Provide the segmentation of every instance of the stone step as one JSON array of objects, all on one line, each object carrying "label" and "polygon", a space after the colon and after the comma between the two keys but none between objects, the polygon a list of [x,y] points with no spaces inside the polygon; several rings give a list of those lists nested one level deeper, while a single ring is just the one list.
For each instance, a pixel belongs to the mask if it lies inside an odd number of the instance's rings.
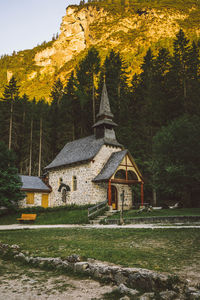
[{"label": "stone step", "polygon": [[96,220],[100,220],[105,218],[105,216],[100,216],[96,218],[94,219]]},{"label": "stone step", "polygon": [[89,224],[97,225],[101,222],[98,220],[93,220],[89,222],[91,223]]},{"label": "stone step", "polygon": [[96,217],[96,218],[90,221],[90,224],[94,224],[95,225],[99,224],[101,220],[105,219],[105,218],[113,215],[117,213],[119,211],[115,210],[113,211],[106,211],[104,214],[104,215]]},{"label": "stone step", "polygon": [[119,211],[109,211],[104,214],[107,216],[111,216],[117,213]]}]

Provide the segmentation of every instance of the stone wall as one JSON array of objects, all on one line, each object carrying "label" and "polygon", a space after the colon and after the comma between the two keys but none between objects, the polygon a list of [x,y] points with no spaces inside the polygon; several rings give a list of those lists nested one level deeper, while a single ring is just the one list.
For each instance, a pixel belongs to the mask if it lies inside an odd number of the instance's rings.
[{"label": "stone wall", "polygon": [[124,190],[124,204],[123,208],[124,210],[128,210],[128,209],[132,208],[132,191],[131,187],[127,185],[117,184],[112,184],[117,188],[118,194],[118,210],[121,210],[122,205],[121,198],[122,191]]},{"label": "stone wall", "polygon": [[[67,199],[66,204],[77,204],[75,205],[94,204],[103,201],[107,199],[107,183],[97,183],[91,182],[99,173],[113,152],[121,151],[121,148],[117,147],[103,145],[98,153],[92,161],[87,163],[78,165],[59,168],[49,171],[49,183],[52,188],[49,200],[50,206],[56,206],[65,204],[62,200],[62,191],[58,191],[60,184],[60,178],[62,181],[62,183],[70,187],[70,191],[67,194]],[[124,185],[122,186],[116,185],[119,194],[123,189],[125,190],[126,208],[130,207],[132,202],[132,196],[130,187]],[[73,176],[76,176],[77,180],[77,189],[75,192],[73,189]]]},{"label": "stone wall", "polygon": [[[130,218],[124,218],[124,223],[127,224],[155,224],[153,223],[171,224],[184,223],[182,224],[193,223],[199,223],[200,221],[200,216],[166,216],[168,217],[162,216],[158,217],[154,216],[150,217]],[[106,219],[106,224],[120,224],[120,220],[118,219]]]},{"label": "stone wall", "polygon": [[34,204],[27,204],[26,201],[26,197],[20,201],[19,202],[19,207],[22,208],[28,207],[41,206],[42,204],[42,195],[46,193],[38,193],[38,192],[36,193],[35,191],[34,196]]},{"label": "stone wall", "polygon": [[184,281],[175,275],[168,275],[145,269],[137,268],[127,268],[111,264],[99,262],[88,258],[87,261],[81,261],[81,259],[78,255],[74,254],[63,259],[59,257],[55,258],[49,257],[31,257],[27,251],[22,251],[18,245],[11,245],[0,243],[0,255],[4,258],[14,259],[23,263],[36,267],[59,270],[81,274],[94,278],[97,280],[109,282],[118,286],[118,290],[121,294],[125,294],[135,299],[144,300],[162,299],[173,300],[187,300],[200,299],[200,293],[199,286],[189,286],[188,281]]}]

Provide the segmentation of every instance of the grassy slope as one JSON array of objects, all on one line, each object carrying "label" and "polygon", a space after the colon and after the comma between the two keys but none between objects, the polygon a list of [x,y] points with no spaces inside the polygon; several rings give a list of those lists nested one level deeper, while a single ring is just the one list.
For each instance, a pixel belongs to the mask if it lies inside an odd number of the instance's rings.
[{"label": "grassy slope", "polygon": [[19,244],[22,249],[29,251],[33,256],[56,257],[65,257],[73,253],[80,254],[84,259],[88,257],[123,265],[123,266],[149,268],[148,269],[170,272],[176,272],[181,271],[192,266],[194,272],[198,272],[200,265],[200,251],[200,234],[199,229],[145,229],[134,230],[132,229],[67,229],[47,229],[43,230],[0,231],[0,241],[10,244]]},{"label": "grassy slope", "polygon": [[[10,70],[16,77],[21,87],[22,93],[26,92],[31,97],[36,97],[36,99],[49,96],[50,89],[56,77],[47,75],[37,76],[32,80],[27,80],[27,75],[37,71],[39,75],[40,67],[34,66],[34,57],[36,53],[46,48],[51,46],[53,42],[52,41],[29,50],[20,51],[16,55],[4,57],[5,58],[0,59],[0,96],[7,81],[7,70]],[[107,5],[106,1],[92,4],[85,4],[88,5],[95,5],[102,6],[111,12],[109,13],[115,16],[115,21],[122,16],[130,15],[134,12],[136,14],[138,9],[143,11],[149,8],[157,9],[161,10],[166,9],[170,12],[171,10],[183,13],[184,12],[188,13],[188,18],[179,22],[181,27],[185,30],[188,37],[195,38],[193,29],[199,29],[200,9],[200,4],[197,0],[182,1],[162,0],[158,1],[136,0],[132,6],[131,4],[128,11],[119,5]],[[142,59],[147,49],[142,46],[138,48],[138,52],[136,56],[131,55],[130,51],[124,53],[124,58],[127,64],[130,69],[139,70]],[[116,37],[120,40],[119,49],[114,49],[116,50],[123,51],[127,45],[134,45],[134,39],[139,36],[144,36],[143,32],[140,32],[136,31],[126,34],[118,32]],[[55,76],[59,75],[63,72],[65,74],[75,67],[80,57],[82,57],[85,52],[85,50],[74,59],[63,66],[60,70],[56,70]],[[166,40],[164,36],[158,43],[152,44],[152,48],[155,49],[159,46],[172,47],[172,40]],[[94,24],[92,26],[95,33],[101,37],[105,32],[107,24],[105,26]],[[102,57],[104,58],[109,49],[105,49],[106,42],[103,47],[99,48]],[[195,10],[190,10],[193,7],[199,8]],[[84,8],[81,5],[79,9]]]},{"label": "grassy slope", "polygon": [[[7,70],[11,71],[16,78],[23,92],[33,97],[35,96],[38,100],[44,96],[49,94],[49,88],[47,83],[53,83],[51,77],[45,78],[45,76],[41,82],[41,77],[37,76],[32,80],[27,80],[27,75],[33,72],[39,72],[41,67],[36,66],[34,62],[34,58],[37,53],[47,48],[52,46],[53,42],[54,41],[50,41],[50,42],[40,45],[31,49],[20,51],[13,55],[9,56],[5,56],[0,59],[0,95],[3,91],[3,88],[7,82]],[[34,90],[34,95],[33,93]]]},{"label": "grassy slope", "polygon": [[[84,224],[88,223],[88,219],[87,214],[88,213],[87,209],[76,209],[72,210],[62,209],[62,210],[43,212],[24,212],[27,213],[36,213],[37,215],[36,222],[35,220],[34,224],[43,224],[41,225],[50,224]],[[8,215],[0,216],[0,225],[16,224],[19,221],[15,220],[21,216],[21,212],[16,213]]]},{"label": "grassy slope", "polygon": [[[52,224],[87,224],[88,220],[87,213],[88,213],[87,208],[81,209],[75,208],[77,209],[62,209],[54,211],[39,212],[29,211],[23,213],[37,213],[37,217],[34,224],[39,224],[43,225]],[[200,208],[196,208],[186,209],[171,209],[155,210],[150,213],[144,213],[137,214],[138,210],[130,210],[124,212],[124,218],[138,218],[142,217],[163,216],[200,216]],[[0,216],[0,225],[14,224],[18,223],[16,219],[20,217],[21,213],[22,212],[18,212],[18,213]],[[119,219],[119,212],[117,214],[109,218],[114,219]]]}]

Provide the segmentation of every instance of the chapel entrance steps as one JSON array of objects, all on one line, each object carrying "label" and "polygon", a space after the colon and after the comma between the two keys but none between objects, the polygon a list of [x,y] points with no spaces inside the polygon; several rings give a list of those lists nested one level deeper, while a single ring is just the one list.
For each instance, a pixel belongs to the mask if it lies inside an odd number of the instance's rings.
[{"label": "chapel entrance steps", "polygon": [[112,216],[118,212],[118,210],[107,210],[109,211],[105,211],[104,214],[99,216],[92,220],[90,220],[90,224],[96,225],[100,224],[102,220],[106,219],[108,217]]}]

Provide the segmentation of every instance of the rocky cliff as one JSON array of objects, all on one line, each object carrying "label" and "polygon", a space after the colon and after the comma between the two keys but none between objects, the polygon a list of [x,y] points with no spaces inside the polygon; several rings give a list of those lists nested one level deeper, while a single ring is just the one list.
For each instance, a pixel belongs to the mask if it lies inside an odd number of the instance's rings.
[{"label": "rocky cliff", "polygon": [[110,9],[106,7],[92,4],[88,4],[83,6],[69,6],[66,10],[66,15],[62,18],[61,31],[57,40],[46,44],[42,47],[38,47],[31,50],[21,51],[13,56],[1,59],[0,62],[0,79],[2,86],[7,82],[7,76],[15,74],[21,86],[21,92],[26,93],[30,96],[43,97],[48,97],[51,86],[54,80],[59,77],[64,81],[69,73],[91,45],[95,45],[100,50],[100,55],[104,58],[110,49],[119,50],[124,59],[131,74],[140,71],[140,66],[147,49],[151,46],[154,52],[161,46],[172,49],[172,41],[179,29],[183,28],[189,38],[195,39],[200,37],[200,27],[199,22],[195,21],[199,14],[199,6],[195,5],[185,10],[170,8],[147,8],[145,5],[141,7],[124,8],[120,10]]}]

